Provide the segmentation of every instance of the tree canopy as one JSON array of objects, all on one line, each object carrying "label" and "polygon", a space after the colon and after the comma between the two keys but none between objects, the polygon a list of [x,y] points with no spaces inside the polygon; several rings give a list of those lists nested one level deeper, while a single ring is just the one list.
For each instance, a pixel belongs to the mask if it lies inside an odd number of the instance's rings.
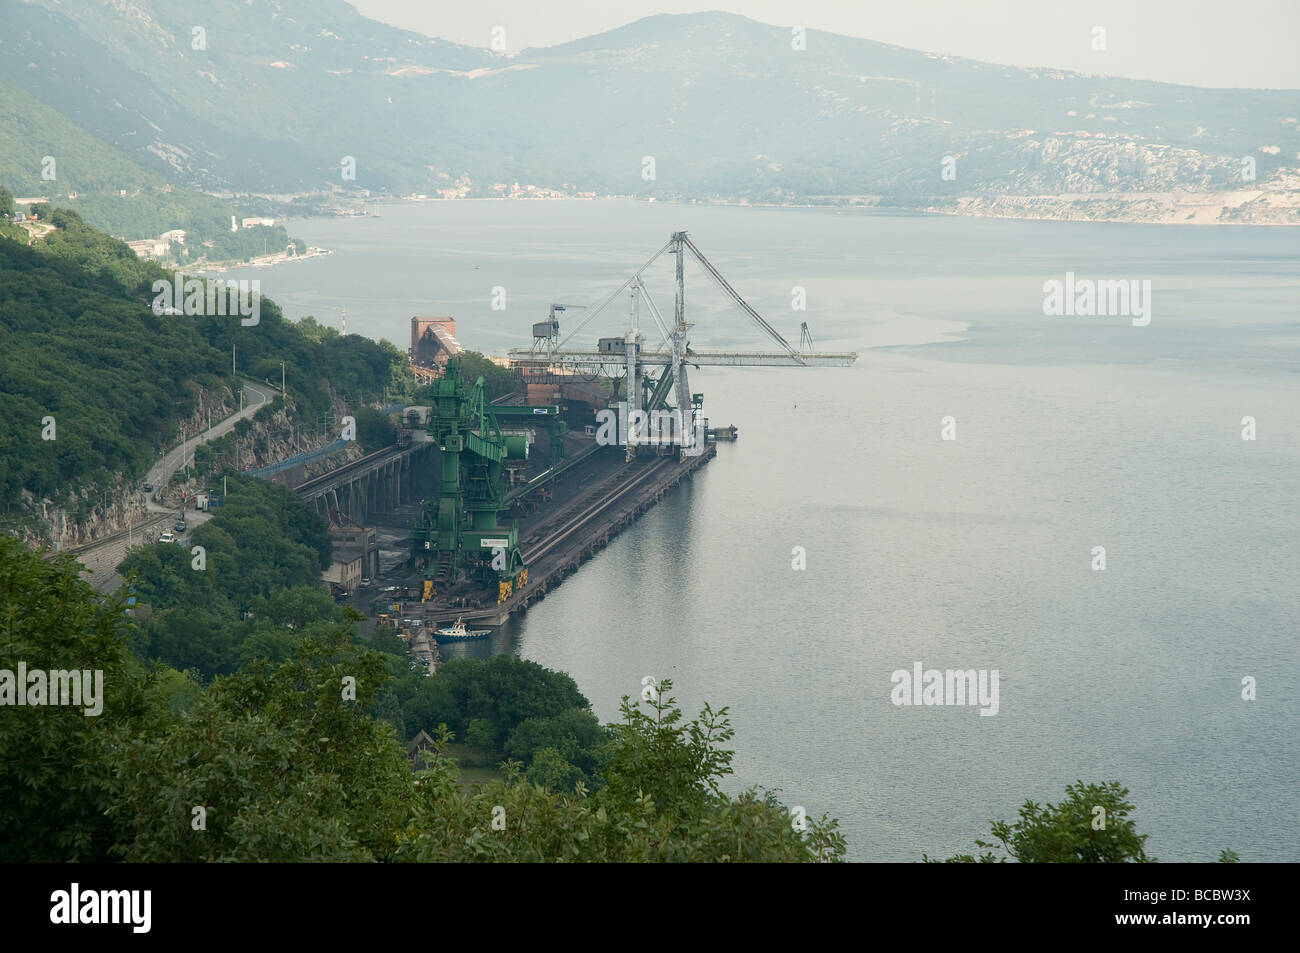
[{"label": "tree canopy", "polygon": [[[390,676],[385,655],[355,643],[345,625],[323,626],[299,637],[283,660],[257,659],[206,686],[168,666],[148,666],[129,651],[137,621],[124,613],[123,593],[104,597],[79,578],[77,563],[67,555],[47,560],[0,534],[0,656],[25,659],[29,669],[96,668],[104,673],[103,713],[89,717],[76,708],[35,705],[8,709],[0,729],[0,861],[737,861],[831,861],[843,859],[844,844],[835,821],[824,817],[799,831],[784,807],[753,790],[729,796],[718,783],[729,773],[731,753],[721,746],[732,735],[723,710],[683,723],[665,678],[662,695],[646,710],[623,699],[623,721],[609,732],[612,748],[599,791],[561,790],[532,780],[512,761],[501,780],[469,788],[460,782],[457,764],[441,750],[453,735],[444,725],[436,730],[440,746],[424,756],[429,769],[414,773],[391,725],[368,711]],[[291,625],[316,616],[309,599],[292,599],[262,611]],[[538,707],[526,699],[503,706],[484,701],[483,711],[521,713]],[[492,668],[483,685],[501,675]]]},{"label": "tree canopy", "polygon": [[[1016,822],[991,821],[991,841],[975,840],[979,854],[960,853],[945,859],[947,863],[988,863],[1013,861],[1023,863],[1146,863],[1157,861],[1144,852],[1148,835],[1138,834],[1132,815],[1136,808],[1128,799],[1129,791],[1117,781],[1087,784],[1080,780],[1066,786],[1066,798],[1056,805],[1028,800],[1020,807]],[[1236,862],[1237,854],[1225,849],[1218,858],[1222,862]],[[938,861],[923,854],[926,863]]]},{"label": "tree canopy", "polygon": [[331,547],[327,523],[288,490],[276,484],[250,477],[231,477],[222,507],[214,510],[212,519],[192,531],[190,543],[203,547],[203,568],[197,569],[190,549],[175,545],[143,545],[133,548],[118,570],[134,586],[139,599],[153,610],[142,629],[148,647],[144,654],[180,669],[195,669],[206,677],[233,672],[241,662],[256,657],[281,658],[287,655],[290,636],[317,622],[336,624],[344,620],[321,583],[321,571],[329,566]]}]

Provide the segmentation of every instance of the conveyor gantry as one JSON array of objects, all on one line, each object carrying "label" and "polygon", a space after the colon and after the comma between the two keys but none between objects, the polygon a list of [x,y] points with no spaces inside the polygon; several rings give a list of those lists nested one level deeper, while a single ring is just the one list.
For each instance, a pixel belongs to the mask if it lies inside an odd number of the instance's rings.
[{"label": "conveyor gantry", "polygon": [[[510,349],[509,355],[513,366],[523,368],[563,367],[598,372],[606,368],[626,368],[628,408],[649,411],[666,405],[669,387],[673,388],[682,451],[695,442],[700,422],[701,395],[691,393],[687,369],[693,366],[756,366],[807,367],[850,366],[857,360],[857,352],[814,352],[811,347],[812,338],[804,322],[800,344],[808,344],[807,352],[793,346],[742,298],[683,232],[675,232],[663,247],[595,308],[558,345],[559,326],[553,309],[543,337],[534,329],[534,347]],[[733,305],[781,348],[773,351],[698,351],[691,349],[686,333],[691,326],[685,319],[684,257],[688,251]],[[567,343],[625,290],[631,290],[631,328],[619,339],[603,339],[596,350],[568,348]],[[660,315],[641,276],[666,250],[674,253],[676,290],[673,325],[669,327]],[[643,301],[663,335],[654,350],[643,349],[638,317]],[[647,365],[665,368],[647,402],[643,396],[641,369]],[[627,439],[629,459],[644,435],[634,426]]]}]

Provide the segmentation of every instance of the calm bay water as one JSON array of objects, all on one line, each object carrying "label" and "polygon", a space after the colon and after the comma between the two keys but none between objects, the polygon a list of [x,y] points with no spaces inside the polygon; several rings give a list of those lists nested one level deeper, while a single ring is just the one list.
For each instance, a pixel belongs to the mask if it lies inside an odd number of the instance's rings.
[{"label": "calm bay water", "polygon": [[[334,326],[346,306],[349,331],[408,345],[410,316],[451,314],[466,347],[491,352],[523,344],[551,301],[593,305],[682,228],[744,296],[792,342],[807,319],[820,349],[860,351],[853,369],[702,368],[691,376],[713,424],[737,424],[741,437],[545,600],[485,643],[452,652],[511,651],[572,674],[603,720],[615,720],[621,695],[638,695],[643,675],[670,676],[689,716],[705,702],[729,706],[737,732],[734,788],[761,783],[810,813],[839,816],[854,860],[907,861],[969,849],[992,817],[1012,819],[1023,800],[1057,801],[1068,782],[1116,779],[1129,786],[1149,852],[1164,860],[1211,861],[1226,847],[1248,860],[1300,860],[1300,538],[1300,230],[1011,222],[840,211],[692,207],[616,202],[437,202],[383,207],[379,218],[291,221],[290,233],[335,255],[233,275],[256,278],[292,319],[309,314]],[[1151,279],[1154,299],[1149,327],[1118,317],[1044,317],[1043,282],[1070,271],[1082,278]],[[890,673],[923,666],[1000,671],[1000,713],[982,718],[976,708],[892,706]],[[690,265],[686,297],[694,347],[766,348],[765,339]],[[671,270],[665,258],[647,278],[661,313],[672,314]],[[588,338],[622,331],[627,308],[621,301],[590,326]],[[806,288],[807,312],[792,311],[792,287]],[[1241,440],[1241,419],[1255,417],[1259,439]],[[942,417],[955,417],[957,440],[940,440]],[[1106,547],[1106,571],[1092,571],[1093,546]],[[807,570],[790,568],[794,546],[807,550]],[[1258,699],[1242,700],[1243,677],[1256,678]],[[493,287],[505,288],[506,311],[491,310]],[[566,334],[585,312],[564,315]]]}]

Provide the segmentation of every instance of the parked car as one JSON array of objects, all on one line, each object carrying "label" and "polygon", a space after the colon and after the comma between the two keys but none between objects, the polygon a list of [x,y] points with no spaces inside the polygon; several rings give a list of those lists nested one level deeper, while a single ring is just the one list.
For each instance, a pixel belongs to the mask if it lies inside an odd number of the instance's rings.
[{"label": "parked car", "polygon": [[144,492],[148,493],[152,493],[154,489],[153,485],[149,483],[144,483],[143,488]]},{"label": "parked car", "polygon": [[184,520],[177,520],[174,524],[174,530],[178,533],[186,533],[187,525]]},{"label": "parked car", "polygon": [[170,543],[174,542],[176,538],[172,532],[168,531],[164,531],[160,536],[158,541],[161,543]]}]

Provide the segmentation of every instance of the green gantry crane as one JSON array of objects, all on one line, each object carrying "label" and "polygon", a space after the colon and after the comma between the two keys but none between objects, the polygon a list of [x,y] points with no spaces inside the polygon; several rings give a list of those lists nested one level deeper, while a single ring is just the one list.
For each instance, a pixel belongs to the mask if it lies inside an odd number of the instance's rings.
[{"label": "green gantry crane", "polygon": [[426,503],[412,531],[412,556],[425,567],[424,598],[466,576],[488,585],[497,583],[498,604],[527,582],[527,569],[518,547],[518,524],[501,525],[501,514],[507,508],[504,460],[527,456],[527,439],[503,434],[486,394],[482,376],[471,386],[462,378],[458,358],[449,359],[443,376],[434,383],[434,403],[426,430],[440,448],[441,483],[437,500]]}]

